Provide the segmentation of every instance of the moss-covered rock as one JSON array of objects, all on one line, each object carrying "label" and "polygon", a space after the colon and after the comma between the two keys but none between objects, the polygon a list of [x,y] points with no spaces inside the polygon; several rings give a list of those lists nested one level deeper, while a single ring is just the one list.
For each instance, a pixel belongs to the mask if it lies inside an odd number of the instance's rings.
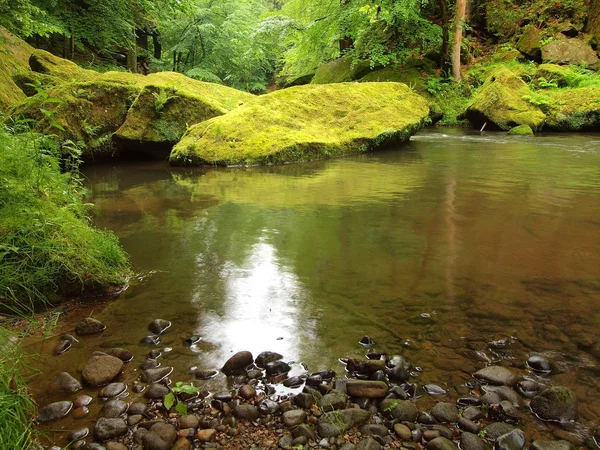
[{"label": "moss-covered rock", "polygon": [[519,125],[528,125],[535,131],[540,130],[546,118],[544,113],[536,106],[527,101],[527,97],[531,92],[527,84],[508,69],[500,67],[488,79],[483,86],[475,95],[467,108],[465,115],[468,120],[477,127],[481,127],[484,123],[493,124],[504,131]]},{"label": "moss-covered rock", "polygon": [[534,133],[530,126],[523,124],[525,125],[520,125],[512,128],[508,131],[508,135],[527,136],[532,136],[535,134]]},{"label": "moss-covered rock", "polygon": [[311,82],[313,84],[326,84],[348,82],[358,80],[363,77],[372,70],[368,62],[356,62],[352,59],[347,57],[343,57],[332,61],[318,68]]},{"label": "moss-covered rock", "polygon": [[536,82],[536,85],[541,88],[550,87],[543,84],[554,84],[559,88],[570,86],[574,79],[576,74],[568,67],[555,64],[540,64],[534,77]]},{"label": "moss-covered rock", "polygon": [[600,61],[596,52],[590,45],[587,40],[580,38],[569,38],[560,33],[555,39],[542,47],[542,59],[544,63],[553,63],[561,65],[578,65],[583,64],[589,67],[597,67]]},{"label": "moss-covered rock", "polygon": [[405,141],[425,124],[429,111],[426,100],[412,92],[406,85],[398,83],[343,83],[330,85],[310,85],[290,88],[259,97],[225,115],[194,126],[173,149],[170,159],[172,163],[224,165],[280,163],[316,159],[366,151]]},{"label": "moss-covered rock", "polygon": [[26,96],[15,82],[14,78],[26,73],[30,70],[28,63],[29,57],[35,49],[22,40],[9,33],[6,29],[0,26],[0,111],[6,110],[16,105],[25,99]]},{"label": "moss-covered rock", "polygon": [[134,144],[161,144],[170,147],[179,141],[187,127],[223,114],[246,102],[254,99],[254,95],[221,85],[194,80],[177,73],[158,73],[147,77],[137,78],[135,86],[144,85],[140,93],[131,107],[123,124],[116,132],[115,137],[120,140],[123,145],[130,146]]},{"label": "moss-covered rock", "polygon": [[552,130],[559,131],[569,131],[598,130],[600,127],[600,87],[588,87],[586,88],[564,89],[556,89],[544,91],[544,93],[550,100],[550,106],[547,114],[546,127]]},{"label": "moss-covered rock", "polygon": [[541,47],[542,33],[535,25],[527,25],[524,29],[522,34],[517,44],[517,50],[531,59],[537,61],[541,60]]},{"label": "moss-covered rock", "polygon": [[90,81],[99,78],[100,73],[82,68],[73,62],[56,56],[44,50],[37,49],[29,56],[29,67],[35,72],[56,77],[64,81],[78,81],[76,82]]}]

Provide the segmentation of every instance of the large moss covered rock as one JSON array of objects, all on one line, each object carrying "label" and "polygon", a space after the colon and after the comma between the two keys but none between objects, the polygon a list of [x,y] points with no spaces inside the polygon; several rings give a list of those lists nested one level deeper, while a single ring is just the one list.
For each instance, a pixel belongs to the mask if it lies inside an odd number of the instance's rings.
[{"label": "large moss covered rock", "polygon": [[365,151],[386,145],[396,144],[406,140],[425,124],[429,111],[426,100],[412,92],[406,85],[398,83],[342,83],[322,86],[311,85],[295,87],[271,93],[246,104],[225,115],[194,126],[173,149],[170,159],[172,163],[187,164],[216,164],[223,165],[279,163],[315,159]]},{"label": "large moss covered rock", "polygon": [[160,73],[137,79],[137,83],[144,85],[128,112],[125,122],[116,132],[115,137],[121,141],[123,145],[129,146],[137,144],[161,144],[169,147],[177,143],[184,133],[187,127],[223,114],[254,98],[254,95],[224,86],[212,83],[197,81],[176,73]]},{"label": "large moss covered rock", "polygon": [[532,59],[537,60],[541,59],[541,47],[542,33],[536,26],[532,25],[527,25],[524,29],[522,34],[517,44],[517,49],[523,54]]},{"label": "large moss covered rock", "polygon": [[542,59],[544,63],[553,63],[561,65],[578,65],[583,64],[590,67],[597,67],[600,61],[596,52],[585,39],[577,38],[569,38],[560,33],[557,38],[542,47]]},{"label": "large moss covered rock", "polygon": [[318,68],[311,82],[313,84],[326,84],[347,82],[357,80],[361,78],[371,71],[370,66],[368,62],[360,62],[356,63],[353,59],[347,57],[343,57],[332,61]]},{"label": "large moss covered rock", "polygon": [[600,87],[584,87],[572,89],[557,89],[544,91],[544,94],[548,97],[550,105],[548,109],[546,124],[546,128],[557,131],[568,131],[597,130],[600,128]]},{"label": "large moss covered rock", "polygon": [[99,78],[100,73],[90,70],[84,69],[73,62],[56,56],[44,50],[37,49],[29,56],[29,65],[32,71],[43,74],[55,77],[63,81],[79,81],[77,82],[90,81]]},{"label": "large moss covered rock", "polygon": [[34,49],[24,41],[16,37],[0,26],[0,111],[8,109],[23,101],[26,97],[23,92],[15,81],[15,78],[21,75],[26,74],[29,70],[28,60]]},{"label": "large moss covered rock", "polygon": [[503,130],[508,130],[519,125],[528,125],[535,131],[540,130],[546,118],[544,113],[536,106],[527,101],[527,97],[531,92],[527,84],[508,69],[500,67],[486,81],[480,91],[476,93],[468,107],[465,115],[469,121],[477,127],[481,127],[485,123],[492,124]]}]

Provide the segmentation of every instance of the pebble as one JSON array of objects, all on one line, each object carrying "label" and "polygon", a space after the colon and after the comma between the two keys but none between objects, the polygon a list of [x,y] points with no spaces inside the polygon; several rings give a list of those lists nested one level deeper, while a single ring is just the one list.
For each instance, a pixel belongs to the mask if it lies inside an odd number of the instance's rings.
[{"label": "pebble", "polygon": [[77,392],[83,388],[82,384],[76,379],[67,372],[61,372],[56,376],[55,380],[58,387],[61,391],[68,393],[73,393]]},{"label": "pebble", "polygon": [[72,415],[74,419],[81,419],[85,417],[89,414],[89,410],[86,406],[82,406],[73,410]]},{"label": "pebble", "polygon": [[234,375],[243,371],[247,367],[253,364],[254,361],[252,353],[248,351],[242,351],[235,354],[229,358],[223,366],[221,370],[226,375]]},{"label": "pebble", "polygon": [[60,401],[49,404],[42,408],[38,412],[38,422],[43,423],[54,421],[65,417],[69,414],[73,407],[73,403],[70,401]]},{"label": "pebble", "polygon": [[101,415],[106,418],[116,418],[126,413],[128,408],[128,404],[121,400],[110,400],[104,404],[100,412]]},{"label": "pebble", "polygon": [[217,433],[217,431],[216,430],[211,428],[212,429],[206,429],[200,430],[197,432],[197,436],[201,443],[202,442],[208,442],[212,441],[215,437]]},{"label": "pebble", "polygon": [[172,325],[170,321],[162,319],[155,319],[150,323],[148,327],[149,331],[155,334],[156,335],[160,335],[164,333]]},{"label": "pebble", "polygon": [[141,377],[141,381],[145,383],[155,383],[162,380],[168,376],[173,372],[173,367],[160,367],[153,369],[147,369],[143,371]]},{"label": "pebble", "polygon": [[73,407],[78,408],[82,406],[86,406],[90,404],[92,402],[93,398],[88,395],[83,394],[76,396],[73,400]]},{"label": "pebble", "polygon": [[109,398],[117,397],[126,391],[126,385],[123,383],[110,383],[101,390],[99,395],[100,397]]},{"label": "pebble", "polygon": [[91,317],[87,317],[76,325],[75,329],[75,333],[79,336],[86,336],[102,332],[106,329],[105,325],[99,321]]},{"label": "pebble", "polygon": [[118,418],[99,418],[96,423],[94,430],[94,435],[98,441],[104,441],[118,437],[119,437],[127,433],[128,429],[126,422],[122,419]]}]

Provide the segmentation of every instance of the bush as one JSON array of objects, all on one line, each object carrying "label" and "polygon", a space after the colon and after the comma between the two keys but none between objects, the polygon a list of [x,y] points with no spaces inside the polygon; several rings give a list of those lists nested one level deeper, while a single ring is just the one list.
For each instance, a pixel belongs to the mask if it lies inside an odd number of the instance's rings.
[{"label": "bush", "polygon": [[128,272],[128,260],[113,234],[94,229],[90,224],[89,205],[84,203],[85,190],[82,185],[78,170],[77,148],[72,144],[67,158],[51,137],[30,132],[16,133],[0,127],[0,304],[3,308],[17,314],[29,313],[61,294],[78,294],[87,288],[104,288],[125,283]]}]

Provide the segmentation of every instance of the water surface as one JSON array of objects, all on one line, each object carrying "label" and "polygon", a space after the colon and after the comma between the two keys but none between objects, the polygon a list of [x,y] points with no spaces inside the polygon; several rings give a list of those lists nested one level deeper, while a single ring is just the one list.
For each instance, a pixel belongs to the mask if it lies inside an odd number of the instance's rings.
[{"label": "water surface", "polygon": [[[433,382],[451,387],[462,383],[487,362],[502,359],[520,367],[530,352],[544,352],[560,364],[562,372],[551,380],[574,388],[581,402],[580,414],[584,422],[600,416],[599,363],[589,345],[598,339],[600,290],[600,137],[592,135],[553,135],[533,138],[509,137],[502,133],[469,134],[462,131],[425,130],[401,148],[347,158],[281,166],[221,169],[176,169],[159,162],[89,167],[85,171],[91,192],[90,201],[98,205],[97,225],[117,233],[138,274],[120,300],[93,306],[93,315],[108,326],[103,336],[87,338],[63,356],[49,355],[56,341],[46,343],[40,365],[45,374],[34,385],[41,402],[60,399],[56,393],[47,394],[48,383],[58,371],[81,368],[91,351],[117,346],[126,347],[137,356],[125,376],[130,381],[149,348],[138,344],[152,318],[171,319],[173,327],[164,337],[160,348],[169,347],[162,364],[175,366],[175,379],[192,380],[185,372],[192,366],[208,369],[219,368],[233,351],[280,351],[288,361],[303,362],[310,372],[331,367],[342,372],[339,357],[365,354],[358,340],[369,334],[383,351],[403,354],[420,367],[419,382]],[[488,342],[509,337],[509,349],[495,350]],[[190,349],[181,340],[194,333],[203,340]],[[213,391],[224,388],[219,377],[208,384]],[[53,428],[76,426],[69,422],[53,424]]]}]

